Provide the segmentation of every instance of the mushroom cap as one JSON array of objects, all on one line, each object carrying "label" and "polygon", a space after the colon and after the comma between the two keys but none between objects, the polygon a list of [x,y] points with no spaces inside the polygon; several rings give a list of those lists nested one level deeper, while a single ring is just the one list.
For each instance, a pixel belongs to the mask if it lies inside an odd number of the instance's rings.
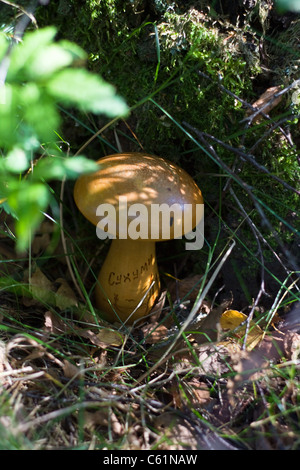
[{"label": "mushroom cap", "polygon": [[[79,177],[75,184],[74,191],[74,197],[77,207],[88,220],[110,234],[112,238],[128,238],[124,234],[124,229],[130,233],[130,227],[141,233],[137,240],[148,239],[158,241],[181,237],[195,228],[203,217],[203,199],[201,191],[186,171],[166,159],[146,153],[124,153],[110,155],[98,160],[99,171]],[[105,213],[105,219],[100,218],[97,209],[100,205],[105,209],[104,203],[114,209]]]}]

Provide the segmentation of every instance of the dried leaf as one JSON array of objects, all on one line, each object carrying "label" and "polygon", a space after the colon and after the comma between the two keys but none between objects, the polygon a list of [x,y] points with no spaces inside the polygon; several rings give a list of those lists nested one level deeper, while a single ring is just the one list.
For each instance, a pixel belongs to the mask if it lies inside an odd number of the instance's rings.
[{"label": "dried leaf", "polygon": [[141,329],[144,335],[146,345],[147,344],[152,344],[157,343],[161,341],[165,338],[167,337],[168,330],[164,325],[160,325],[157,323],[154,324],[150,323],[152,324],[147,324],[142,327]]},{"label": "dried leaf", "polygon": [[55,297],[56,305],[61,311],[71,307],[74,306],[78,307],[78,301],[76,296],[74,292],[69,285],[65,279],[60,278],[55,281],[60,283],[60,286],[56,292]]},{"label": "dried leaf", "polygon": [[108,346],[114,346],[118,347],[122,345],[124,340],[123,335],[119,332],[110,328],[101,328],[98,333],[94,333],[93,331],[85,329],[79,328],[74,324],[65,322],[58,316],[49,311],[45,312],[45,319],[44,330],[48,333],[52,333],[61,335],[62,333],[65,334],[77,335],[90,340],[92,344],[104,349]]},{"label": "dried leaf", "polygon": [[49,246],[51,239],[51,235],[55,229],[55,225],[47,221],[44,221],[39,228],[33,240],[31,247],[32,253],[36,255],[37,254],[41,252],[46,250]]},{"label": "dried leaf", "polygon": [[38,267],[30,278],[29,281],[29,289],[32,295],[33,299],[25,298],[23,300],[26,305],[33,305],[37,302],[40,302],[54,305],[53,304],[54,299],[54,295],[52,283],[44,274]]},{"label": "dried leaf", "polygon": [[200,370],[201,372],[210,375],[214,375],[219,376],[229,372],[230,368],[229,364],[231,356],[231,351],[230,344],[225,343],[223,344],[220,343],[214,344],[207,343],[209,344],[199,346],[198,354],[200,365],[201,363]]},{"label": "dried leaf", "polygon": [[166,412],[158,416],[155,420],[155,425],[162,434],[164,438],[163,442],[159,445],[159,449],[174,450],[196,450],[198,442],[195,436],[195,430],[189,422],[183,418],[177,417],[179,416],[172,412]]},{"label": "dried leaf", "polygon": [[115,330],[107,328],[102,328],[97,335],[96,334],[98,340],[102,342],[108,346],[115,346],[117,347],[122,345],[124,340],[124,339],[121,333]]},{"label": "dried leaf", "polygon": [[76,330],[79,335],[88,339],[92,342],[91,343],[101,348],[105,348],[108,346],[114,346],[118,347],[122,345],[124,340],[122,334],[117,331],[107,328],[102,328],[99,333],[95,333],[90,330]]},{"label": "dried leaf", "polygon": [[67,360],[64,360],[63,363],[63,371],[66,378],[72,378],[77,377],[79,378],[82,374],[82,373],[78,367],[71,363]]},{"label": "dried leaf", "polygon": [[175,280],[169,281],[168,286],[169,291],[173,302],[177,300],[190,300],[190,303],[194,303],[198,295],[200,282],[203,276],[201,275],[193,275],[195,276],[188,277],[181,280]]},{"label": "dried leaf", "polygon": [[186,397],[189,399],[189,403],[196,409],[200,407],[207,406],[211,403],[212,400],[209,386],[203,382],[199,382],[199,379],[196,377],[192,377],[187,383],[183,381],[182,386],[184,393],[180,388],[181,392],[183,401],[187,402]]},{"label": "dried leaf", "polygon": [[149,319],[150,322],[156,322],[156,321],[160,316],[165,303],[167,291],[165,290],[163,291],[162,291],[156,303],[150,312]]},{"label": "dried leaf", "polygon": [[124,431],[123,427],[120,423],[116,415],[113,411],[107,407],[103,407],[105,408],[94,411],[88,411],[88,410],[84,412],[84,426],[86,430],[93,431],[99,427],[106,428],[111,427],[113,433],[119,436],[123,435]]},{"label": "dried leaf", "polygon": [[108,408],[104,408],[104,409],[93,411],[95,412],[85,411],[84,414],[84,427],[88,430],[92,431],[96,429],[99,426],[104,427],[102,426],[107,427],[108,425]]},{"label": "dried leaf", "polygon": [[194,339],[198,344],[202,344],[208,342],[214,342],[218,340],[220,335],[220,319],[223,313],[228,307],[232,301],[225,300],[221,305],[211,310],[209,314],[198,322],[195,326],[194,324],[192,329],[198,332],[198,334],[193,334]]},{"label": "dried leaf", "polygon": [[43,233],[43,234],[35,236],[35,237],[32,243],[32,253],[35,255],[45,250],[49,244],[50,242],[50,235],[47,233]]},{"label": "dried leaf", "polygon": [[[246,325],[239,327],[239,325],[247,320],[247,316],[239,311],[233,310],[226,310],[222,315],[220,319],[220,325],[223,330],[228,331],[233,331],[233,337],[239,340],[243,340],[246,332]],[[246,340],[246,346],[248,350],[252,349],[260,343],[263,338],[264,334],[263,330],[252,320],[251,320]]]},{"label": "dried leaf", "polygon": [[276,331],[272,334],[264,337],[258,348],[250,351],[243,351],[238,357],[234,368],[237,373],[231,381],[229,379],[228,386],[232,399],[236,389],[237,389],[242,385],[244,381],[251,380],[256,380],[265,376],[268,372],[271,363],[276,363],[283,357],[288,360],[295,361],[298,359],[300,352],[300,335],[292,331],[288,331],[280,332]]},{"label": "dried leaf", "polygon": [[68,332],[68,328],[65,322],[57,315],[49,311],[47,311],[46,313],[45,311],[45,316],[44,331],[51,333],[58,334],[66,333]]},{"label": "dried leaf", "polygon": [[[280,103],[282,99],[282,95],[278,96],[279,97],[274,98],[274,95],[280,91],[282,87],[278,86],[274,86],[267,89],[252,105],[253,108],[258,109],[262,108],[264,106],[269,102],[269,104],[261,111],[265,114],[269,114],[270,111]],[[253,122],[258,122],[262,118],[260,114],[253,119]],[[246,113],[250,116],[253,112],[254,111],[250,110]]]}]

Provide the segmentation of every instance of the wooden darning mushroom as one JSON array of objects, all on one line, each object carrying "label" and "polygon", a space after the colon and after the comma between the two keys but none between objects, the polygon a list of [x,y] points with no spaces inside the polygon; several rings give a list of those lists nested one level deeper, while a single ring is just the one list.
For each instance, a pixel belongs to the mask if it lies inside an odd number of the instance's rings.
[{"label": "wooden darning mushroom", "polygon": [[173,163],[160,157],[144,153],[123,153],[108,156],[98,160],[99,168],[97,172],[82,176],[76,181],[74,189],[74,198],[77,206],[84,216],[97,227],[98,238],[112,238],[111,246],[100,271],[95,291],[96,305],[103,314],[105,319],[111,322],[120,321],[130,323],[148,314],[157,300],[160,290],[160,282],[155,250],[155,242],[181,237],[192,231],[199,223],[203,216],[203,198],[200,190],[191,177],[182,169]]}]

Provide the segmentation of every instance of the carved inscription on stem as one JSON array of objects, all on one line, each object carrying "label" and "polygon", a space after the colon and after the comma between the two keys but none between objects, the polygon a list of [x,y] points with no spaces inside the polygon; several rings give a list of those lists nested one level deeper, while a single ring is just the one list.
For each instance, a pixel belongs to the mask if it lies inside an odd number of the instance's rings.
[{"label": "carved inscription on stem", "polygon": [[108,278],[108,282],[110,286],[124,284],[129,284],[140,278],[143,274],[151,269],[154,263],[154,256],[150,254],[150,257],[146,260],[144,264],[141,265],[133,271],[125,273],[116,273],[112,271],[109,273]]}]

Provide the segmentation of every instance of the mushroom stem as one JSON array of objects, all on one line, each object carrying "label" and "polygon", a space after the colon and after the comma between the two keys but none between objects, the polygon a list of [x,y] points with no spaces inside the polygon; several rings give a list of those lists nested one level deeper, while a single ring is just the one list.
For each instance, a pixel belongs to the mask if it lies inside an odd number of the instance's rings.
[{"label": "mushroom stem", "polygon": [[146,240],[138,243],[134,240],[129,239],[123,240],[117,239],[113,239],[108,253],[100,271],[97,284],[95,290],[95,296],[97,305],[110,322],[113,316],[116,321],[120,321],[132,324],[135,320],[148,314],[155,302],[159,294],[160,288],[160,283],[155,250],[155,242],[151,240]]}]

